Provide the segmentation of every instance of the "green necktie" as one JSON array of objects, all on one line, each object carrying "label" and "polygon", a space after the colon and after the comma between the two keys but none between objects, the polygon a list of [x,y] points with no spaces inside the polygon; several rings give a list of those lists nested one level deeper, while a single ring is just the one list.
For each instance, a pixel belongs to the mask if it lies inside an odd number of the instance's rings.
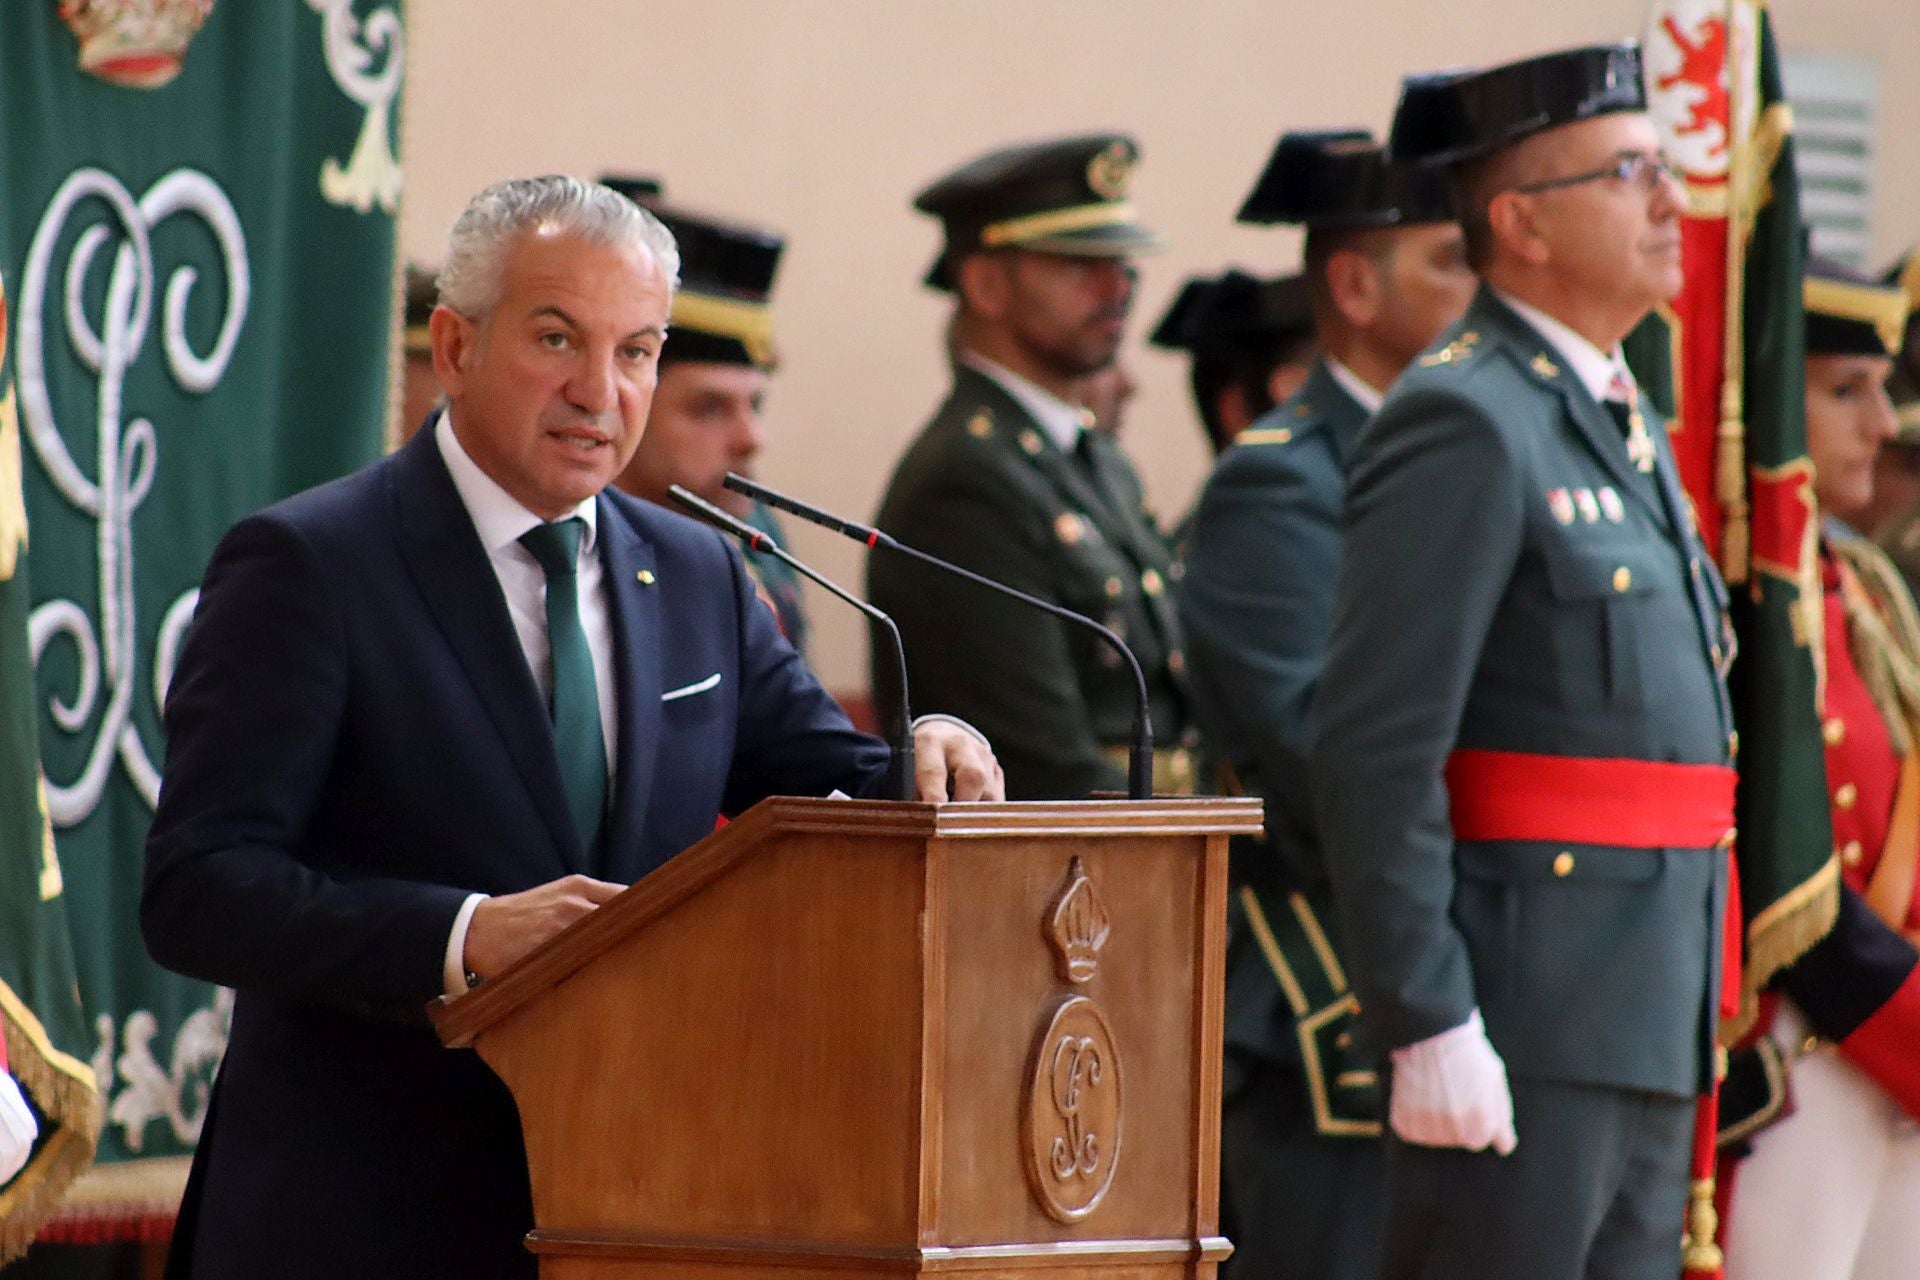
[{"label": "green necktie", "polygon": [[556,752],[568,804],[584,849],[590,856],[597,852],[606,798],[607,760],[592,658],[580,617],[578,595],[578,554],[585,523],[578,516],[529,529],[519,540],[540,562],[547,579],[546,610],[552,672],[551,710]]}]

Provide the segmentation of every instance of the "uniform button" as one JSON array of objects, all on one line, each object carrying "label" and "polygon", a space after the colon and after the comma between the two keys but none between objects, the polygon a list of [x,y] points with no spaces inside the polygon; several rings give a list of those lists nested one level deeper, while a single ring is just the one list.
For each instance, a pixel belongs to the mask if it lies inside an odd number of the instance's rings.
[{"label": "uniform button", "polygon": [[1170,652],[1167,659],[1167,667],[1170,672],[1177,675],[1183,673],[1185,668],[1185,660],[1183,651],[1176,649]]},{"label": "uniform button", "polygon": [[1822,734],[1825,744],[1830,747],[1837,747],[1843,742],[1846,736],[1846,724],[1840,717],[1833,717],[1824,721],[1822,727]]},{"label": "uniform button", "polygon": [[1116,599],[1120,598],[1124,592],[1124,584],[1120,578],[1116,576],[1107,578],[1104,589],[1109,598]]},{"label": "uniform button", "polygon": [[1849,867],[1857,866],[1861,862],[1863,855],[1863,849],[1859,840],[1850,840],[1837,852],[1843,864]]},{"label": "uniform button", "polygon": [[1555,876],[1563,878],[1569,875],[1574,868],[1575,858],[1570,852],[1562,851],[1555,858],[1552,864],[1552,870]]},{"label": "uniform button", "polygon": [[1143,592],[1152,599],[1160,596],[1165,588],[1161,575],[1154,568],[1148,568],[1142,573],[1141,584]]},{"label": "uniform button", "polygon": [[1858,798],[1857,786],[1850,782],[1841,785],[1834,792],[1833,803],[1836,808],[1842,811],[1853,810]]},{"label": "uniform button", "polygon": [[1614,571],[1612,579],[1612,586],[1615,591],[1624,593],[1631,587],[1632,577],[1629,567],[1621,566]]}]

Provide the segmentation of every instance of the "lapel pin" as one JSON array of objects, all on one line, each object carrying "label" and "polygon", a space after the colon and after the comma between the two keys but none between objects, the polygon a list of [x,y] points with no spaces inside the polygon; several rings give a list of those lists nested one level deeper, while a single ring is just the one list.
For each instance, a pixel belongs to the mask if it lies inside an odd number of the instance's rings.
[{"label": "lapel pin", "polygon": [[655,576],[651,570],[646,569],[642,569],[637,572],[636,577],[637,581],[643,585],[652,585],[655,581]]}]

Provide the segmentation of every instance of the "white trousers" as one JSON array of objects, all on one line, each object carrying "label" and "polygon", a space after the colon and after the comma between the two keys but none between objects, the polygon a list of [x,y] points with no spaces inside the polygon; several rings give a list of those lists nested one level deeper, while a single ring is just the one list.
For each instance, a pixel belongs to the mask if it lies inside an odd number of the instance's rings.
[{"label": "white trousers", "polygon": [[[1755,1136],[1752,1155],[1739,1166],[1726,1238],[1726,1280],[1913,1280],[1920,1275],[1920,1125],[1829,1045],[1791,1062],[1789,1082],[1793,1113]],[[1783,1004],[1772,1035],[1791,1058],[1808,1032],[1797,1011]]]}]

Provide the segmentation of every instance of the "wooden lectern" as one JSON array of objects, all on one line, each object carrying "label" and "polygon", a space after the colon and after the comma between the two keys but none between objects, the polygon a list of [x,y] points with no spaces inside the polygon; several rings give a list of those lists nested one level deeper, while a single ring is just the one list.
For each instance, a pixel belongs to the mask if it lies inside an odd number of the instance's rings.
[{"label": "wooden lectern", "polygon": [[937,1272],[1074,1280],[1212,1275],[1231,1247],[1216,1234],[1227,837],[1260,829],[1259,801],[1225,799],[940,805],[776,798],[761,804],[610,901],[501,977],[438,1010],[438,1031],[450,1046],[472,1046],[512,1089],[526,1139],[542,1280],[916,1275]]}]

